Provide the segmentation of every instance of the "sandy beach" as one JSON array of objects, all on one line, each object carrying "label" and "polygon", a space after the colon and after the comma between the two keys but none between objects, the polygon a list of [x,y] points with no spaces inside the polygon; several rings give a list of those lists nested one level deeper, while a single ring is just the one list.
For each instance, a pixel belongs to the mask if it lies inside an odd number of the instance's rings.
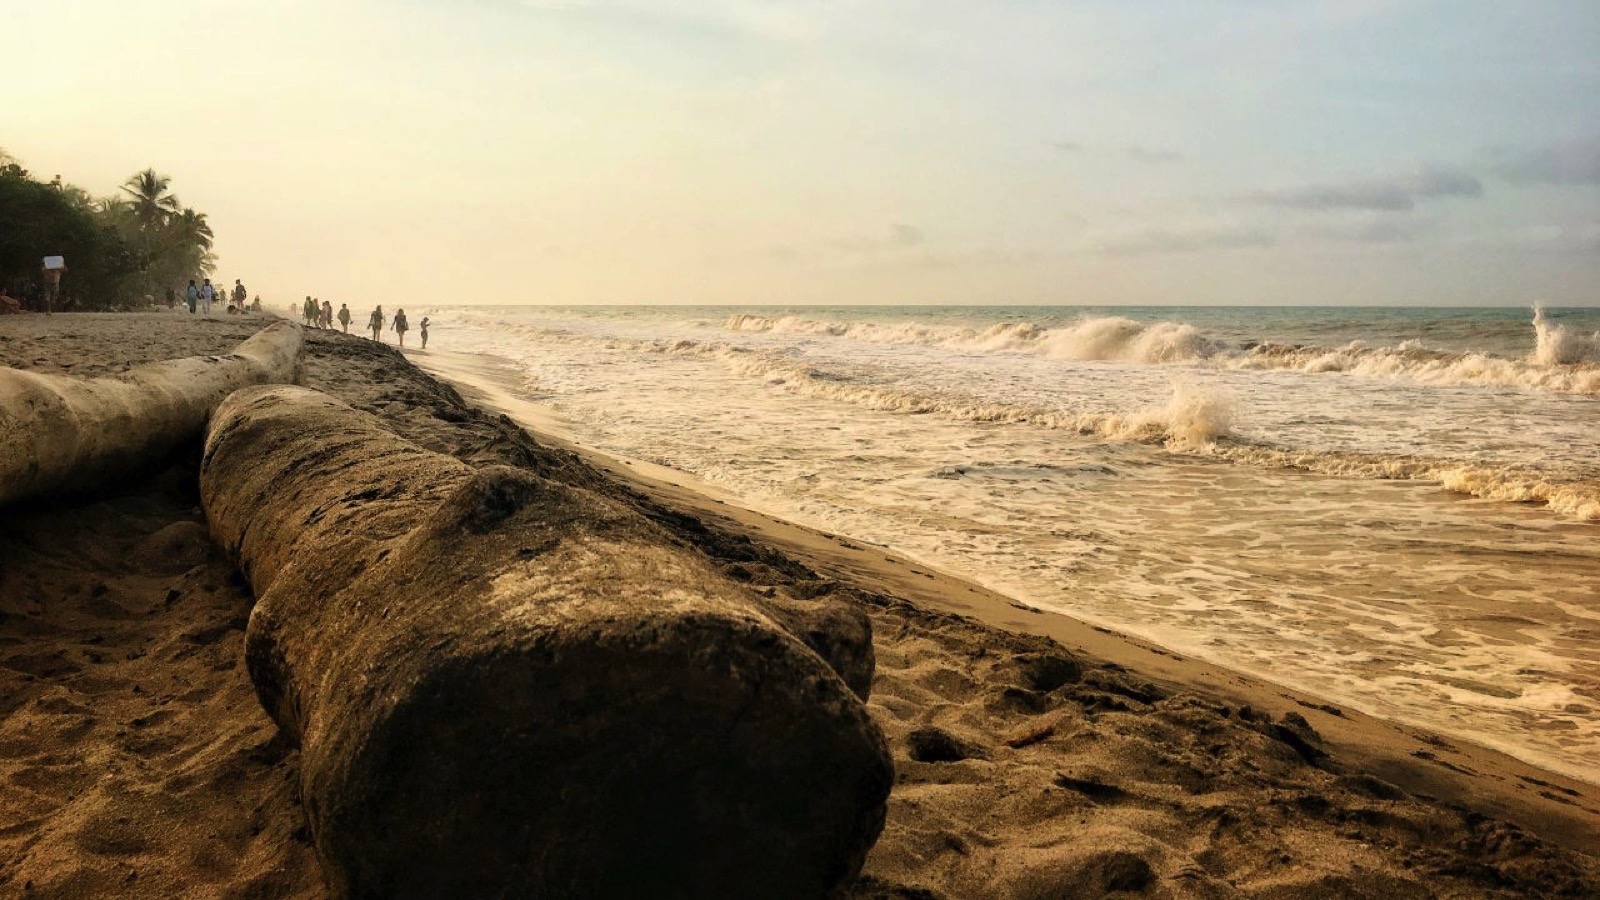
[{"label": "sandy beach", "polygon": [[[771,596],[842,599],[867,613],[877,665],[868,709],[892,746],[896,776],[885,827],[852,897],[1503,897],[1600,895],[1600,789],[1470,743],[1404,727],[1058,614],[1042,612],[894,553],[742,508],[714,489],[669,469],[599,453],[572,440],[517,394],[514,373],[491,357],[438,351],[399,351],[348,335],[308,332],[301,383],[374,415],[403,438],[471,465],[518,465],[632,506],[733,579]],[[196,482],[198,442],[117,489],[0,510],[0,896],[319,897],[325,893],[295,788],[297,756],[260,707],[240,659],[251,591],[208,537]],[[148,361],[228,352],[270,319],[155,313],[0,317],[0,365],[77,376],[108,375]]]}]

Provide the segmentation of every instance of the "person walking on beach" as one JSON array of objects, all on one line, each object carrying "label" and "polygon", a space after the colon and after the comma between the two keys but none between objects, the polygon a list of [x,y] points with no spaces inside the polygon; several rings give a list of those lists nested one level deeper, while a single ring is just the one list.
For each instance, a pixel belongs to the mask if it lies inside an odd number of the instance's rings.
[{"label": "person walking on beach", "polygon": [[332,329],[334,315],[331,302],[323,301],[321,307],[321,311],[320,316],[324,327],[330,330]]},{"label": "person walking on beach", "polygon": [[248,297],[248,293],[246,289],[242,284],[241,280],[236,279],[233,291],[233,301],[238,310],[243,312],[246,308]]},{"label": "person walking on beach", "polygon": [[343,333],[349,334],[349,327],[352,317],[350,312],[346,303],[342,303],[337,315],[338,320],[341,324]]},{"label": "person walking on beach", "polygon": [[189,311],[191,315],[196,312],[199,294],[199,291],[194,280],[190,278],[186,291],[186,298]]},{"label": "person walking on beach", "polygon": [[384,317],[381,305],[378,305],[371,314],[369,318],[369,328],[372,332],[373,340],[381,342],[381,333],[384,323]]},{"label": "person walking on beach", "polygon": [[44,288],[43,296],[45,312],[47,316],[53,315],[53,307],[59,295],[61,274],[65,271],[64,267],[51,268],[48,264],[42,268]]},{"label": "person walking on beach", "polygon": [[208,278],[204,279],[199,292],[201,304],[204,316],[209,318],[212,304],[216,294],[215,289]]},{"label": "person walking on beach", "polygon": [[428,342],[428,334],[429,318],[424,315],[419,324],[419,331],[421,342],[421,348],[425,350]]},{"label": "person walking on beach", "polygon": [[403,309],[398,309],[393,319],[393,328],[398,336],[398,343],[401,348],[404,348],[404,336],[408,328],[408,321]]},{"label": "person walking on beach", "polygon": [[316,315],[314,302],[311,297],[307,295],[302,306],[302,314],[305,325],[309,326],[313,325]]}]

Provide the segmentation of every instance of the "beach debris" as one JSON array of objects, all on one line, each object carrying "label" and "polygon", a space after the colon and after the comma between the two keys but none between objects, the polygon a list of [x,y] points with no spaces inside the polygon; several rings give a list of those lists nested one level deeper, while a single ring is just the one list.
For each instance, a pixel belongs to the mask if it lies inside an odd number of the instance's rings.
[{"label": "beach debris", "polygon": [[197,439],[214,407],[233,391],[252,384],[294,381],[302,339],[299,329],[289,323],[275,323],[244,342],[230,355],[191,357],[142,365],[116,376],[88,379],[0,368],[0,505],[61,491],[84,492],[159,461],[183,442]]},{"label": "beach debris", "polygon": [[246,663],[263,706],[300,750],[300,784],[313,841],[333,897],[556,896],[828,896],[853,879],[883,826],[893,770],[886,742],[862,701],[872,670],[870,625],[862,612],[839,604],[757,596],[628,506],[514,467],[474,468],[396,437],[373,418],[325,395],[292,386],[240,390],[212,418],[201,469],[201,496],[213,536],[238,564],[258,596],[246,633]]}]

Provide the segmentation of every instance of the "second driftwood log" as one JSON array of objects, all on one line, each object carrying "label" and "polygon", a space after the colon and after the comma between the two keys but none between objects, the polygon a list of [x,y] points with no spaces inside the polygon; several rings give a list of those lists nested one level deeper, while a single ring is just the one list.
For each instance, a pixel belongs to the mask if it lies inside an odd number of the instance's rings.
[{"label": "second driftwood log", "polygon": [[336,897],[526,896],[821,897],[853,879],[882,827],[892,770],[886,744],[861,701],[871,677],[870,631],[859,611],[765,599],[728,579],[638,513],[612,500],[513,468],[477,469],[401,440],[371,417],[317,392],[287,387],[247,389],[227,399],[212,420],[202,467],[201,494],[213,534],[238,562],[258,595],[247,633],[247,663],[264,706],[301,747],[302,797],[330,889]]},{"label": "second driftwood log", "polygon": [[275,323],[239,345],[231,355],[181,358],[143,365],[116,376],[89,379],[0,368],[0,505],[58,491],[86,491],[158,460],[184,442],[198,439],[213,408],[239,387],[266,382],[293,382],[302,341],[301,331],[291,323]]}]

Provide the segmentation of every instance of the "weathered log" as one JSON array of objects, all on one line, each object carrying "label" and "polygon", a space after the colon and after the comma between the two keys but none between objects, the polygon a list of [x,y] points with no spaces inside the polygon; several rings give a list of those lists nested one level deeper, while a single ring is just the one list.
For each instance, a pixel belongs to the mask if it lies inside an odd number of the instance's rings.
[{"label": "weathered log", "polygon": [[871,677],[870,630],[858,611],[776,606],[734,582],[633,510],[608,499],[505,466],[479,470],[403,441],[373,419],[313,390],[249,388],[224,401],[211,422],[201,473],[202,498],[213,535],[239,563],[258,596],[245,637],[247,666],[265,708],[300,747],[301,794],[330,890],[335,897],[822,897],[852,880],[881,829],[893,770],[885,742],[856,693],[820,653],[839,660],[863,689]]},{"label": "weathered log", "polygon": [[244,342],[231,355],[182,358],[144,365],[117,376],[87,379],[0,368],[0,505],[57,491],[90,490],[162,458],[183,442],[198,439],[212,410],[224,397],[241,387],[266,382],[291,382],[295,378],[302,335],[292,323],[275,323]]}]

